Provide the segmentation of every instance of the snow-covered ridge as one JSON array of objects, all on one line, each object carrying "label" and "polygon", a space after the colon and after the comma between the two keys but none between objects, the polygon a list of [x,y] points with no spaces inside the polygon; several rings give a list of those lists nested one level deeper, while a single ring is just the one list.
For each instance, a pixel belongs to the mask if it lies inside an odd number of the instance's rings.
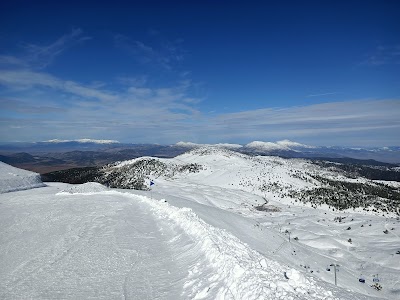
[{"label": "snow-covered ridge", "polygon": [[255,150],[267,151],[282,150],[289,150],[291,149],[287,146],[283,144],[284,145],[277,144],[279,143],[267,142],[257,141],[253,141],[245,146],[245,147],[254,149]]},{"label": "snow-covered ridge", "polygon": [[36,173],[16,168],[2,162],[0,162],[0,193],[12,192],[13,191],[25,190],[45,186],[41,180],[40,175]]},{"label": "snow-covered ridge", "polygon": [[189,142],[184,142],[182,141],[175,144],[175,146],[177,146],[187,148],[205,147],[215,147],[231,149],[238,149],[243,147],[242,145],[238,144],[223,143],[213,144],[201,144]]},{"label": "snow-covered ridge", "polygon": [[177,159],[172,160],[170,159],[162,159],[150,157],[141,157],[136,159],[120,162],[104,166],[101,171],[103,175],[98,177],[98,181],[111,187],[118,188],[126,188],[144,190],[148,190],[148,179],[153,178],[157,178],[161,176],[165,178],[172,178],[177,174],[198,173],[202,168],[201,166],[195,163],[186,163]]},{"label": "snow-covered ridge", "polygon": [[107,191],[110,189],[105,186],[99,183],[95,182],[87,182],[89,183],[74,185],[58,193],[61,194],[87,194],[99,192]]},{"label": "snow-covered ridge", "polygon": [[119,141],[115,140],[101,140],[84,138],[84,139],[69,140],[53,139],[45,141],[43,142],[50,143],[66,143],[71,142],[86,143],[105,144],[110,144],[119,143]]},{"label": "snow-covered ridge", "polygon": [[286,203],[294,205],[298,202],[305,203],[314,206],[326,205],[330,208],[343,210],[353,208],[360,208],[366,211],[381,213],[387,212],[399,214],[400,192],[394,187],[383,185],[360,176],[355,178],[353,173],[344,171],[334,165],[327,166],[304,159],[289,159],[273,156],[251,156],[224,148],[212,146],[205,146],[194,148],[174,158],[166,159],[144,157],[129,161],[121,162],[103,169],[105,173],[99,182],[115,188],[129,188],[147,190],[149,180],[159,178],[181,182],[214,186],[251,192],[267,199],[281,199]]},{"label": "snow-covered ridge", "polygon": [[317,148],[317,147],[309,145],[303,144],[285,139],[286,140],[282,140],[275,143],[282,146],[285,146],[291,148]]},{"label": "snow-covered ridge", "polygon": [[201,144],[189,142],[179,142],[175,144],[177,146],[187,148],[212,147],[217,147],[230,149],[235,150],[239,150],[242,148],[247,148],[252,149],[256,151],[274,151],[281,150],[287,151],[291,150],[294,151],[297,149],[307,149],[316,148],[316,147],[292,141],[286,139],[280,141],[274,142],[254,141],[245,145],[245,146],[238,144],[221,143],[217,144]]},{"label": "snow-covered ridge", "polygon": [[193,156],[194,160],[196,157],[205,156],[215,156],[214,159],[217,156],[232,157],[241,157],[243,158],[248,156],[232,150],[231,150],[227,148],[215,146],[200,146],[202,147],[198,147],[194,148],[187,152],[181,155],[176,158],[178,160],[183,158],[187,158],[189,156]]},{"label": "snow-covered ridge", "polygon": [[254,149],[252,150],[259,151],[291,151],[289,150],[295,151],[299,149],[307,149],[316,148],[316,147],[291,141],[286,139],[287,140],[276,141],[278,142],[272,142],[254,141],[244,146],[247,148]]}]

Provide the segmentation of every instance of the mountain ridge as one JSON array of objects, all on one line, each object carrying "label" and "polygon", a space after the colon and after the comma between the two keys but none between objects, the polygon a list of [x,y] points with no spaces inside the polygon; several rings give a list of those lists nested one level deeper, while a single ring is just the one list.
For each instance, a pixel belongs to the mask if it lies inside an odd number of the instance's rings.
[{"label": "mountain ridge", "polygon": [[[73,182],[80,172],[76,169],[59,173],[44,174],[42,179],[52,181],[60,181],[74,183],[82,183],[86,180],[96,181],[113,188],[124,188],[142,190],[149,190],[149,180],[172,180],[178,182],[183,181],[191,183],[247,191],[262,196],[266,199],[279,199],[292,205],[303,204],[314,206],[326,205],[333,209],[343,210],[351,208],[366,211],[373,211],[381,214],[392,213],[400,215],[400,191],[398,186],[392,182],[400,182],[400,172],[394,168],[384,167],[371,167],[347,164],[330,163],[299,158],[290,159],[273,156],[254,156],[218,147],[203,146],[192,149],[183,154],[173,158],[142,157],[132,160],[117,162],[93,169],[86,169],[82,170],[86,175],[82,177],[82,182]],[[393,181],[377,182],[383,179],[388,179]]]}]

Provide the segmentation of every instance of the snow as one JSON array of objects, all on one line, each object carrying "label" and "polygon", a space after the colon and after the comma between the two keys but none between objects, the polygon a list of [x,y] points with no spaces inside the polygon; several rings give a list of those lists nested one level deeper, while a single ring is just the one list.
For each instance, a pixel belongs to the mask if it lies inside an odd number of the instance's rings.
[{"label": "snow", "polygon": [[233,149],[238,149],[243,147],[242,145],[238,144],[223,143],[213,144],[201,144],[189,142],[184,142],[182,141],[175,144],[177,146],[188,148],[205,147],[210,146],[222,148]]},{"label": "snow", "polygon": [[99,183],[93,182],[88,182],[88,183],[73,185],[64,190],[63,190],[59,193],[72,194],[78,194],[76,193],[83,194],[88,194],[92,193],[105,191],[109,190],[107,187]]},{"label": "snow", "polygon": [[[289,160],[273,157],[250,157],[225,149],[204,146],[172,159],[159,159],[166,164],[198,163],[204,167],[199,173],[177,173],[175,177],[156,177],[151,191],[142,191],[111,189],[97,183],[78,185],[50,183],[46,188],[0,194],[0,299],[49,299],[108,299],[112,298],[133,299],[397,299],[400,295],[400,255],[396,254],[399,243],[400,220],[353,211],[335,212],[322,208],[315,209],[302,205],[293,205],[288,199],[275,197],[273,192],[264,193],[255,188],[263,179],[296,188],[314,186],[315,182],[302,180],[290,175],[294,171],[321,170],[302,159]],[[327,272],[326,267],[333,263],[339,264],[338,287],[334,285],[333,270]],[[383,288],[380,292],[372,288],[372,279],[378,273]],[[278,208],[270,211],[260,211],[254,208],[265,203],[265,199],[269,199],[268,206]],[[118,163],[114,168],[130,165],[134,161]],[[357,280],[361,276],[367,280],[364,285]],[[329,176],[336,177],[334,173],[326,171]]]},{"label": "snow", "polygon": [[[260,151],[265,151],[288,150],[294,150],[297,148],[316,148],[316,147],[299,143],[285,139],[280,141],[272,142],[254,141],[245,145],[245,147],[254,149]],[[238,144],[221,143],[215,144],[201,144],[189,142],[184,142],[182,141],[175,144],[177,146],[188,148],[205,147],[217,147],[229,149],[239,149],[243,147],[242,145]]]},{"label": "snow", "polygon": [[32,172],[16,168],[2,162],[0,162],[0,194],[9,192],[14,191],[30,189],[45,186],[42,182],[39,174]]},{"label": "snow", "polygon": [[286,140],[277,141],[276,144],[283,146],[285,146],[291,148],[317,148],[314,146],[303,144],[285,139]]},{"label": "snow", "polygon": [[[26,298],[81,299],[85,298],[108,299],[112,298],[159,299],[366,299],[362,296],[348,292],[323,282],[265,256],[227,230],[207,223],[190,208],[174,206],[163,200],[157,200],[129,191],[98,191],[98,186],[92,184],[86,185],[83,194],[76,191],[72,194],[58,191],[67,190],[71,185],[51,183],[49,187],[35,191],[23,191],[10,194],[7,198],[1,196],[0,227],[0,299]],[[220,217],[228,222],[230,214],[226,215],[223,210],[217,210]],[[285,278],[285,272],[290,275],[289,280]]]},{"label": "snow", "polygon": [[290,150],[290,149],[287,145],[270,142],[257,141],[253,141],[245,146],[245,147],[250,148],[252,148],[259,151],[266,151],[285,150]]},{"label": "snow", "polygon": [[119,141],[115,140],[101,140],[84,138],[84,139],[69,140],[53,139],[45,141],[45,142],[52,143],[65,143],[70,142],[87,143],[106,144],[110,144],[119,143]]}]

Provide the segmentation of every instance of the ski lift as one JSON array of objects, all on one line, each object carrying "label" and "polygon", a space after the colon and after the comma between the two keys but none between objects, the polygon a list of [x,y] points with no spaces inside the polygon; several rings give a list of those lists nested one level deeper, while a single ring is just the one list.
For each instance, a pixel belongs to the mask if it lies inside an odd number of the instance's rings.
[{"label": "ski lift", "polygon": [[328,267],[327,266],[326,271],[330,271],[330,268]]}]

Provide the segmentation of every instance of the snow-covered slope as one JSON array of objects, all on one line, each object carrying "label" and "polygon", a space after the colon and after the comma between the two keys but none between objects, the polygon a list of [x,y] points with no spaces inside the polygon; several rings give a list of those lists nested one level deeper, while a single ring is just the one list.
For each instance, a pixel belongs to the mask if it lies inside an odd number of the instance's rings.
[{"label": "snow-covered slope", "polygon": [[70,140],[66,140],[54,139],[45,141],[45,143],[54,143],[58,144],[59,143],[68,143],[72,142],[85,143],[104,144],[117,144],[120,142],[116,140],[102,140],[83,138],[85,139]]},{"label": "snow-covered slope", "polygon": [[173,146],[176,146],[190,149],[194,148],[205,147],[205,146],[210,147],[214,147],[230,149],[239,149],[243,147],[242,145],[238,144],[223,143],[213,144],[201,144],[189,142],[184,142],[182,141],[177,143]]},{"label": "snow-covered slope", "polygon": [[[303,272],[300,267],[289,266],[255,250],[253,245],[243,242],[238,236],[239,231],[233,232],[211,224],[207,221],[225,222],[231,226],[238,221],[237,230],[254,222],[215,207],[199,206],[194,209],[179,206],[178,202],[169,196],[164,200],[155,200],[132,191],[98,191],[98,186],[91,184],[85,186],[83,193],[73,188],[71,194],[57,191],[70,189],[66,184],[50,184],[48,188],[11,194],[6,198],[0,195],[2,206],[0,213],[0,299],[51,298],[56,299],[272,299],[371,299],[366,296],[339,288]],[[182,199],[182,205],[193,206],[197,203]],[[206,221],[197,214],[209,215]],[[255,234],[260,229],[252,228]]]},{"label": "snow-covered slope", "polygon": [[332,164],[328,166],[320,165],[304,159],[286,159],[274,156],[251,156],[218,147],[207,147],[196,148],[172,159],[162,159],[145,157],[111,165],[104,168],[105,175],[99,181],[112,187],[146,189],[150,179],[161,178],[182,182],[208,185],[247,191],[262,196],[267,200],[280,199],[282,203],[295,204],[299,202],[314,206],[326,205],[331,208],[340,210],[352,208],[368,211],[380,212],[382,214],[400,214],[400,191],[393,185],[388,185],[360,177],[355,177],[354,173],[344,171]]},{"label": "snow-covered slope", "polygon": [[[322,188],[334,191],[333,182],[362,185],[364,194],[369,193],[367,186],[380,185],[363,178],[352,178],[333,167],[325,168],[302,159],[250,156],[219,147],[201,147],[172,159],[145,157],[106,166],[101,181],[108,187],[95,183],[76,185],[52,183],[47,188],[0,195],[0,298],[11,299],[39,298],[158,299],[398,299],[400,295],[400,236],[400,219],[388,212],[383,216],[373,211],[346,209],[338,210],[316,201],[304,201],[296,196],[309,191],[317,192]],[[330,264],[338,265],[337,288],[334,284],[334,271]],[[139,190],[112,189],[113,185],[125,188],[138,186]],[[387,188],[394,193],[398,186],[391,183],[393,189]]]},{"label": "snow-covered slope", "polygon": [[[122,187],[129,187],[129,183],[138,176],[142,179],[148,191],[150,179],[155,183],[151,188],[159,199],[165,198],[177,205],[194,208],[206,222],[227,229],[265,255],[277,255],[275,259],[294,267],[300,267],[325,281],[332,282],[332,271],[325,271],[332,262],[347,265],[341,268],[341,286],[365,294],[374,294],[372,277],[378,273],[385,282],[385,290],[376,295],[390,298],[394,295],[399,296],[396,290],[400,288],[400,282],[396,281],[400,266],[396,259],[400,257],[399,238],[397,232],[400,228],[400,221],[395,217],[399,207],[398,196],[398,186],[391,184],[382,186],[380,182],[375,182],[361,177],[355,178],[335,167],[324,167],[303,159],[287,159],[269,156],[251,156],[215,147],[199,147],[172,159],[143,158],[119,163],[105,168]],[[242,221],[235,220],[232,216],[221,221],[221,216],[217,214],[212,215],[204,206],[243,216],[252,220],[252,226],[239,229],[243,225]],[[360,277],[367,277],[368,285],[359,283]],[[288,231],[292,234],[292,242],[288,243]],[[382,191],[386,191],[387,199],[380,197]],[[189,165],[197,166],[190,171]]]},{"label": "snow-covered slope", "polygon": [[16,168],[2,162],[0,162],[0,193],[4,193],[14,191],[23,190],[40,187],[43,187],[44,185],[42,182],[39,174],[24,170]]}]

